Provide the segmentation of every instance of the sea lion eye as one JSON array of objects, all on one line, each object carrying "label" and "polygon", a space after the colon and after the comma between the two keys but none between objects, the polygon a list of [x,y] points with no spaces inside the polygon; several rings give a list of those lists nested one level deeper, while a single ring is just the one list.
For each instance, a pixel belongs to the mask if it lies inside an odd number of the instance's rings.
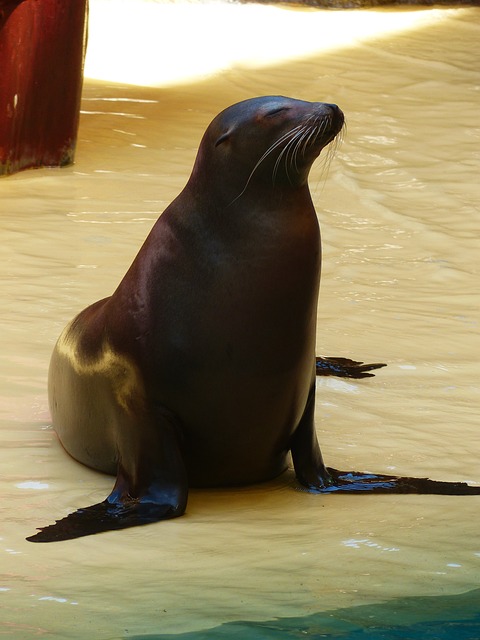
[{"label": "sea lion eye", "polygon": [[279,113],[287,110],[287,107],[278,107],[271,110],[265,114],[265,117],[272,117],[278,114]]}]

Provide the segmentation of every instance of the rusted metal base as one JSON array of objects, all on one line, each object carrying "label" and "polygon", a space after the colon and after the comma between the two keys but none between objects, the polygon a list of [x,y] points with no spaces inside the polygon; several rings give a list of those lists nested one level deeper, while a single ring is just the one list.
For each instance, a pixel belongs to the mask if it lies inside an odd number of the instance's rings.
[{"label": "rusted metal base", "polygon": [[78,125],[87,29],[87,0],[0,0],[0,175],[7,175],[28,168],[48,166],[64,166],[73,162]]}]

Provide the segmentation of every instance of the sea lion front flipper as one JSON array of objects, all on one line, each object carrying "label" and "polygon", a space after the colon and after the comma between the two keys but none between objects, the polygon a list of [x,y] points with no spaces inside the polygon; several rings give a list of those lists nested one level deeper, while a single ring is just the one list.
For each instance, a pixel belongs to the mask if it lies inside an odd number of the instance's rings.
[{"label": "sea lion front flipper", "polygon": [[79,509],[53,524],[42,528],[35,534],[25,539],[32,542],[52,542],[72,539],[106,531],[122,529],[146,524],[179,516],[185,512],[188,494],[188,483],[176,426],[167,416],[167,412],[161,410],[156,412],[159,421],[154,428],[146,430],[150,436],[142,442],[141,449],[135,451],[131,441],[126,441],[120,455],[115,485],[110,495],[103,502]]},{"label": "sea lion front flipper", "polygon": [[458,495],[480,495],[480,486],[472,486],[462,482],[452,482],[436,481],[425,478],[417,478],[388,475],[381,475],[351,471],[340,471],[329,467],[325,467],[316,434],[314,420],[314,408],[315,388],[310,393],[303,416],[293,435],[291,443],[291,452],[297,480],[312,493],[374,493]]},{"label": "sea lion front flipper", "polygon": [[378,363],[366,364],[360,361],[355,361],[347,358],[337,357],[320,357],[316,356],[316,376],[323,376],[332,375],[338,377],[343,377],[359,379],[367,377],[373,377],[375,374],[369,372],[387,365],[383,363]]},{"label": "sea lion front flipper", "polygon": [[345,493],[367,493],[393,493],[400,494],[404,493],[448,495],[480,495],[480,486],[473,486],[463,482],[455,482],[435,481],[428,478],[421,478],[381,475],[351,471],[348,472],[327,468],[331,481],[331,485],[320,487],[319,492],[324,493],[338,492]]},{"label": "sea lion front flipper", "polygon": [[292,437],[290,448],[296,476],[300,484],[315,492],[328,487],[331,481],[330,475],[324,464],[316,433],[314,420],[315,400],[315,386],[313,386],[310,391],[303,415]]}]

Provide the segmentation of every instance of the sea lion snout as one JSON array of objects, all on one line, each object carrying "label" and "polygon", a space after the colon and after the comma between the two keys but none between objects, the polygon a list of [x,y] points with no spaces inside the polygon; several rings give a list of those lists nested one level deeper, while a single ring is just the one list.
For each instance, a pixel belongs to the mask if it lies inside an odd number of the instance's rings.
[{"label": "sea lion snout", "polygon": [[315,117],[324,119],[328,122],[329,132],[335,136],[340,132],[345,122],[344,112],[336,104],[330,103],[326,103],[318,102],[314,104],[314,113]]}]

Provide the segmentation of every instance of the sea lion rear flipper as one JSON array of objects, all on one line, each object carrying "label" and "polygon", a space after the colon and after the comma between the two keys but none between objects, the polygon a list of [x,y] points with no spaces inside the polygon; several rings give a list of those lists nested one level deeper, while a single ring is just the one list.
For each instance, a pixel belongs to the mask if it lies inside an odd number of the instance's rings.
[{"label": "sea lion rear flipper", "polygon": [[36,542],[50,542],[67,540],[107,531],[121,529],[145,524],[175,517],[180,515],[171,504],[142,503],[140,500],[133,500],[122,503],[110,503],[106,500],[102,502],[85,508],[79,509],[53,524],[39,529],[38,533],[26,538],[27,541]]},{"label": "sea lion rear flipper", "polygon": [[122,462],[118,464],[118,470],[115,485],[110,495],[103,502],[79,509],[53,524],[42,528],[35,534],[25,539],[32,542],[50,542],[72,539],[106,531],[122,529],[146,524],[179,516],[185,512],[188,493],[188,484],[186,471],[178,440],[178,429],[165,410],[160,409],[155,412],[158,419],[154,429],[147,429],[148,437],[143,441],[141,449],[135,452],[131,451],[131,442],[127,441],[120,455]]},{"label": "sea lion rear flipper", "polygon": [[332,375],[338,377],[345,377],[359,379],[376,375],[368,372],[386,366],[384,363],[378,363],[366,364],[360,361],[355,361],[347,358],[337,357],[320,357],[316,356],[316,376],[323,376]]}]

